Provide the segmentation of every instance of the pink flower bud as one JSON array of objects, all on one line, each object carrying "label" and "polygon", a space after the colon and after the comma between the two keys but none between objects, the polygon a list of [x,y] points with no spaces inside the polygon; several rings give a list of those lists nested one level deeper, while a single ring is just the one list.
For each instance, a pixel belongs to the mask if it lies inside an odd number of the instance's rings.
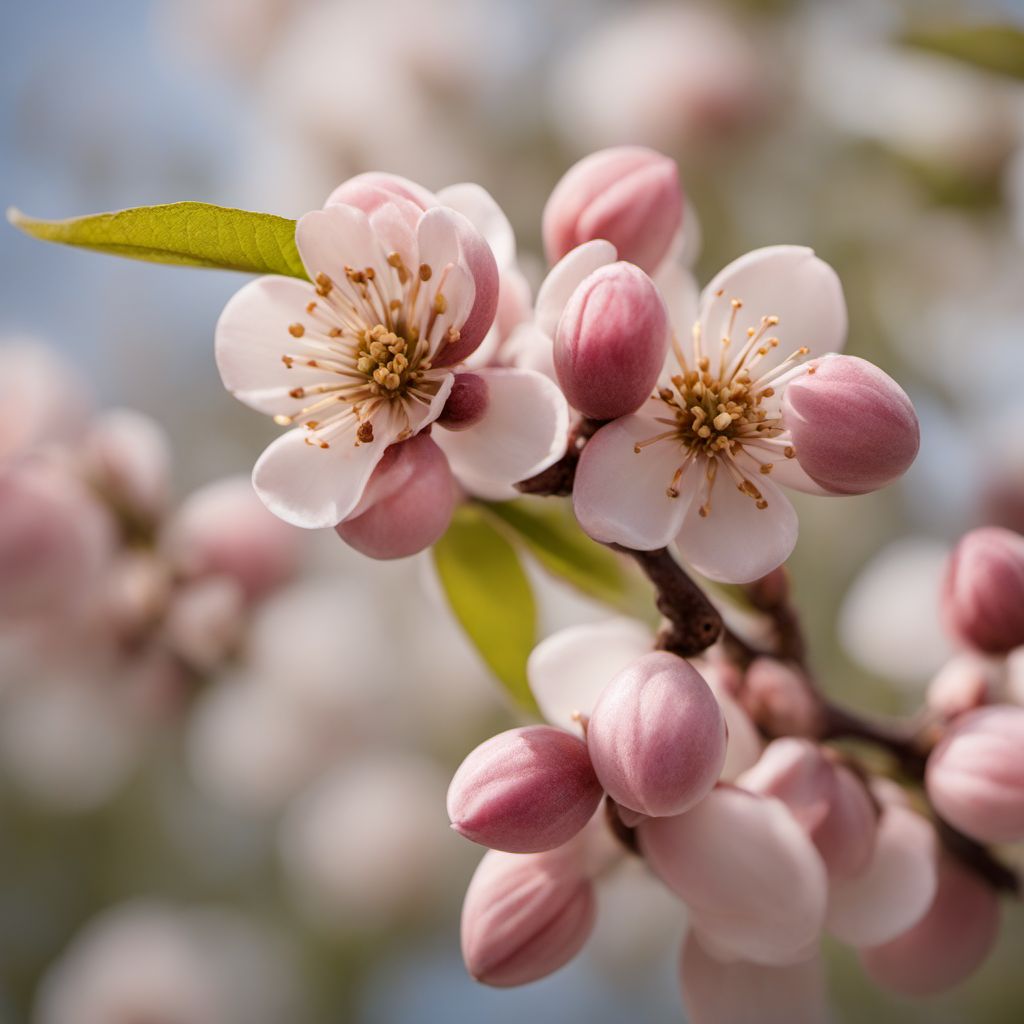
[{"label": "pink flower bud", "polygon": [[972,654],[962,654],[946,663],[932,679],[926,693],[926,702],[929,710],[948,721],[989,702],[994,683],[992,666],[979,656]]},{"label": "pink flower bud", "polygon": [[638,828],[642,851],[657,874],[690,908],[692,922],[703,937],[712,940],[716,950],[764,965],[783,965],[805,959],[820,935],[826,911],[827,883],[824,865],[807,835],[783,803],[727,786],[719,786],[689,812],[673,817],[647,819]]},{"label": "pink flower bud", "polygon": [[564,844],[579,832],[596,811],[602,792],[583,741],[562,729],[541,725],[509,730],[486,741],[469,754],[453,777],[448,793],[447,808],[453,828],[468,839],[494,849],[520,853],[545,851]]},{"label": "pink flower bud", "polygon": [[169,442],[160,425],[150,417],[128,409],[117,409],[105,413],[94,421],[86,437],[82,453],[82,462],[85,474],[92,484],[133,527],[151,525],[161,516],[167,503],[169,492],[171,455]]},{"label": "pink flower bud", "polygon": [[866,972],[878,984],[904,996],[925,997],[951,989],[972,975],[986,959],[994,945],[999,931],[1000,908],[996,892],[974,873],[951,858],[946,856],[939,862],[938,887],[930,909],[918,923],[891,941],[862,951],[861,959]]},{"label": "pink flower bud", "polygon": [[943,587],[944,616],[951,629],[963,640],[974,648],[990,654],[1003,654],[1024,644],[1024,537],[1000,527],[984,527],[970,532],[959,541],[950,559]]},{"label": "pink flower bud", "polygon": [[298,559],[299,533],[269,512],[259,500],[247,478],[231,477],[208,485],[192,493],[181,506],[168,527],[165,543],[168,556],[185,576],[195,578],[219,575],[229,576],[240,584],[249,600],[259,600],[285,582],[295,571]]},{"label": "pink flower bud", "polygon": [[1024,708],[1007,705],[994,705],[970,712],[957,719],[929,757],[926,774],[927,792],[937,812],[951,824],[980,842],[1015,842],[1024,840]]},{"label": "pink flower bud", "polygon": [[553,264],[578,245],[596,239],[604,239],[614,244],[620,257],[651,273],[655,271],[668,252],[683,220],[683,197],[675,161],[653,150],[636,146],[606,149],[588,156],[569,169],[552,192],[543,213],[543,233],[548,262]]},{"label": "pink flower bud", "polygon": [[554,363],[558,381],[571,405],[593,419],[609,420],[633,412],[650,396],[665,360],[669,338],[667,309],[656,286],[643,271],[628,263],[620,262],[602,267],[588,276],[574,291],[559,320],[554,347]]},{"label": "pink flower bud", "polygon": [[587,743],[595,773],[610,797],[625,807],[653,817],[680,814],[705,797],[716,783],[725,760],[727,740],[724,718],[714,695],[699,673],[687,661],[666,652],[655,652],[642,657],[616,676],[602,692],[588,724]]},{"label": "pink flower bud", "polygon": [[345,542],[367,556],[378,559],[391,559],[407,557],[426,549],[438,540],[447,529],[457,502],[457,489],[446,458],[434,441],[425,434],[421,434],[389,447],[369,480],[362,499],[351,517],[338,525],[335,530]]},{"label": "pink flower bud", "polygon": [[808,833],[813,832],[827,817],[836,792],[835,770],[817,745],[807,740],[791,738],[773,740],[765,749],[756,765],[736,779],[739,787],[750,792],[779,799],[785,803],[794,817]]},{"label": "pink flower bud", "polygon": [[585,873],[577,843],[547,852],[526,855],[491,851],[480,862],[467,891],[462,911],[461,938],[463,956],[469,973],[480,982],[499,987],[517,986],[546,977],[570,961],[581,949],[592,930],[595,914],[594,886]]},{"label": "pink flower bud", "polygon": [[847,767],[840,765],[835,767],[835,791],[826,818],[811,832],[811,837],[822,858],[831,879],[856,877],[868,868],[875,850],[879,815],[875,805],[861,780]]},{"label": "pink flower bud", "polygon": [[769,735],[784,736],[812,736],[817,734],[822,712],[821,703],[814,694],[805,677],[790,666],[771,658],[762,657],[754,660],[747,670],[741,695],[743,704],[751,716]]},{"label": "pink flower bud", "polygon": [[489,388],[486,380],[478,374],[470,373],[459,373],[455,377],[451,391],[437,422],[439,426],[452,431],[464,430],[476,424],[486,413],[489,401]]},{"label": "pink flower bud", "polygon": [[879,489],[902,475],[914,460],[919,447],[919,426],[912,404],[898,384],[873,364],[853,356],[831,355],[811,363],[806,371],[786,385],[783,401],[784,425],[790,430],[799,465],[818,485],[835,494],[861,494]]}]

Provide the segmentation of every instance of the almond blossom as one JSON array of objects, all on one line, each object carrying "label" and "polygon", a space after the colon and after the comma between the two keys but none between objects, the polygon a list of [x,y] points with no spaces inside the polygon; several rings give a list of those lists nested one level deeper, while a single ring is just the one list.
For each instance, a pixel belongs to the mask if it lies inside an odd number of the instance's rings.
[{"label": "almond blossom", "polygon": [[[834,364],[845,339],[848,315],[836,272],[806,247],[776,245],[746,254],[719,273],[699,297],[675,298],[673,347],[656,392],[634,413],[616,419],[598,431],[583,450],[576,479],[574,505],[580,523],[595,540],[646,550],[677,542],[682,557],[710,579],[743,583],[763,576],[788,558],[797,540],[797,516],[779,484],[814,494],[858,493],[899,476],[917,453],[917,423],[908,399],[894,382],[862,360]],[[790,391],[798,386],[812,393],[813,400],[795,401]],[[812,457],[813,470],[800,463],[803,445]],[[688,347],[682,339],[691,328],[692,342]]]}]

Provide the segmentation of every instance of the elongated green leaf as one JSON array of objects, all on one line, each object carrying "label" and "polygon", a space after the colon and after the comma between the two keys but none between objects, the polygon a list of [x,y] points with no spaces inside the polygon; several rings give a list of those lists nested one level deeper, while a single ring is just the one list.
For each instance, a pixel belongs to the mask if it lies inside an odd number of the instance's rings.
[{"label": "elongated green leaf", "polygon": [[1016,26],[1004,24],[965,24],[940,28],[924,28],[908,31],[902,39],[907,45],[945,55],[981,68],[1024,80],[1024,30]]},{"label": "elongated green leaf", "polygon": [[55,221],[34,219],[12,208],[7,213],[9,222],[27,234],[42,240],[80,247],[142,261],[307,278],[295,244],[295,221],[273,215],[245,211],[196,202],[181,202],[172,204],[138,208]]},{"label": "elongated green leaf", "polygon": [[538,710],[528,685],[526,673],[527,658],[536,642],[536,608],[531,588],[514,548],[487,519],[483,509],[464,504],[459,508],[447,533],[433,548],[433,555],[440,580],[454,613],[485,661],[519,705],[533,713]]},{"label": "elongated green leaf", "polygon": [[511,528],[545,569],[586,594],[621,610],[634,613],[640,608],[650,604],[649,594],[636,574],[607,548],[587,537],[578,526],[567,504],[549,499],[521,499],[514,501],[486,505],[489,512]]}]

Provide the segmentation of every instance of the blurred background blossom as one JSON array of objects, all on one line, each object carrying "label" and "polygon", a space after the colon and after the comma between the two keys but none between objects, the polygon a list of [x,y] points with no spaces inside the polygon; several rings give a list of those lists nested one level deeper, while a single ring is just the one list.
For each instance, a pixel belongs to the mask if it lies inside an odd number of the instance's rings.
[{"label": "blurred background blossom", "polygon": [[[674,957],[682,910],[628,864],[602,890],[611,910],[582,961],[518,992],[484,990],[468,980],[458,952],[458,903],[476,858],[448,829],[442,796],[464,751],[515,719],[441,602],[427,562],[370,563],[327,536],[280,533],[239,478],[274,432],[223,394],[213,365],[212,326],[238,279],[43,248],[9,230],[0,233],[0,349],[0,1020],[41,1024],[270,1024],[349,1020],[361,1022],[678,1019]],[[1022,23],[1018,0],[731,0],[723,3],[506,0],[115,0],[99,6],[44,0],[8,8],[0,48],[0,174],[6,201],[49,217],[193,198],[296,216],[317,206],[344,177],[371,168],[406,174],[430,188],[476,180],[495,196],[516,229],[521,264],[535,288],[543,274],[539,211],[567,166],[594,148],[628,142],[651,144],[676,158],[702,230],[701,277],[749,248],[782,241],[810,244],[841,273],[851,312],[851,352],[874,360],[906,385],[922,418],[922,455],[901,485],[844,503],[799,502],[803,534],[791,567],[826,686],[869,711],[909,710],[954,650],[938,619],[936,579],[955,536],[984,522],[1024,529],[1024,259],[1024,91],[1012,78],[901,44],[905,32],[927,24]],[[838,1021],[997,1021],[1019,1019],[1024,917],[1014,906],[995,957],[969,985],[938,1002],[905,1005],[868,987],[849,956],[833,948],[828,966]],[[545,632],[605,614],[536,571]]]}]

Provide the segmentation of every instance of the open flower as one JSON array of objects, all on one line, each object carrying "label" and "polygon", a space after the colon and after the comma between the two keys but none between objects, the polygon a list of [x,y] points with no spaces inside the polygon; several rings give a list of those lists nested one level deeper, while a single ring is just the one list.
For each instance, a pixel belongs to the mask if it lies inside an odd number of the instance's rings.
[{"label": "open flower", "polygon": [[[818,494],[861,493],[892,480],[906,469],[917,451],[917,421],[906,395],[889,377],[862,360],[832,355],[844,343],[847,320],[842,290],[835,272],[808,248],[777,245],[751,252],[728,266],[713,279],[700,298],[670,297],[676,337],[658,388],[637,412],[618,418],[598,431],[583,450],[575,485],[575,510],[582,527],[597,540],[652,550],[676,541],[684,558],[707,577],[730,582],[746,582],[763,576],[789,557],[797,537],[796,515],[779,484]],[[692,328],[692,344],[686,347],[679,339]]]}]

